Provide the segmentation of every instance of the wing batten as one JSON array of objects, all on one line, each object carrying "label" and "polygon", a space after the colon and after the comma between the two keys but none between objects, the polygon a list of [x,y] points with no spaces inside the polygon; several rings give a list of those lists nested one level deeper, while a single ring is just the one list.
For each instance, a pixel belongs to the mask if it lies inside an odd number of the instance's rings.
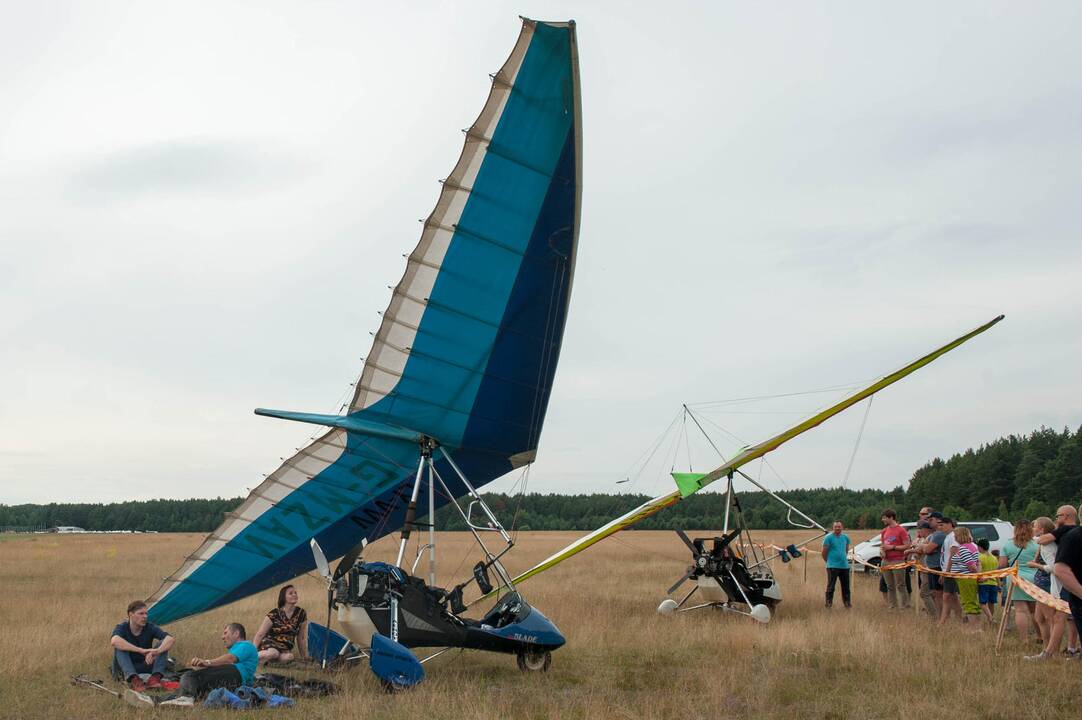
[{"label": "wing batten", "polygon": [[[426,265],[442,268],[443,260],[453,237],[437,243],[433,226],[450,225],[443,221],[449,216],[460,217],[472,188],[474,180],[484,160],[479,148],[471,148],[469,143],[464,143],[463,149],[453,169],[441,183],[442,191],[433,210],[425,221],[421,239],[409,259],[423,258]],[[534,28],[524,24],[513,50],[497,74],[507,84],[492,85],[489,96],[471,129],[483,128],[482,135],[491,133],[499,121],[517,75],[529,47]],[[408,262],[406,272],[396,287],[395,292],[403,291],[417,297],[429,297],[438,273],[419,279],[409,271],[416,263]],[[394,320],[393,302],[385,315],[383,324],[377,332],[369,358],[382,356],[380,342],[389,332],[387,325]],[[384,396],[358,389],[350,405],[351,412],[368,408]],[[367,364],[361,374],[359,385],[368,385]],[[404,371],[408,355],[402,358],[400,372]]]}]

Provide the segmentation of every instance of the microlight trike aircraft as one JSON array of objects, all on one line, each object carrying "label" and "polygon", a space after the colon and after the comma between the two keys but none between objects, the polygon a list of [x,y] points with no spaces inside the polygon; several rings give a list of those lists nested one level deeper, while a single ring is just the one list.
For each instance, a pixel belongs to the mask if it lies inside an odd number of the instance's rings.
[{"label": "microlight trike aircraft", "polygon": [[[672,473],[678,489],[652,499],[566,546],[538,564],[513,578],[514,583],[519,584],[583,551],[608,537],[664,510],[723,477],[727,480],[725,517],[722,535],[716,538],[689,539],[684,533],[679,533],[692,552],[693,566],[667,593],[672,594],[687,580],[695,579],[694,589],[678,602],[671,599],[662,602],[657,611],[664,615],[672,615],[677,611],[713,607],[747,615],[760,622],[768,622],[771,616],[770,607],[780,601],[780,592],[768,565],[776,556],[785,559],[800,551],[794,544],[788,548],[777,548],[773,556],[759,556],[748,537],[741,544],[743,552],[735,552],[734,539],[747,535],[747,527],[730,528],[730,510],[735,506],[739,514],[739,504],[733,489],[733,477],[738,474],[788,508],[791,519],[794,513],[808,524],[791,523],[798,527],[814,527],[821,531],[808,542],[827,535],[827,530],[786,501],[740,470],[743,466],[768,454],[789,441],[904,378],[999,323],[1005,316],[999,315],[986,323],[917,359],[762,442],[744,447],[708,473]],[[684,604],[699,590],[703,591],[705,603],[684,609]]]},{"label": "microlight trike aircraft", "polygon": [[[476,121],[468,128],[459,160],[444,181],[435,208],[422,222],[421,235],[392,294],[350,402],[335,415],[259,409],[257,414],[328,427],[271,473],[150,598],[151,621],[163,624],[239,600],[320,567],[326,575],[326,561],[402,528],[402,544],[395,565],[345,564],[332,578],[331,601],[350,640],[371,652],[373,669],[388,686],[403,687],[421,679],[420,664],[405,647],[450,646],[516,654],[524,669],[548,669],[551,651],[565,642],[555,626],[518,594],[499,560],[512,543],[476,489],[534,461],[561,347],[572,286],[581,213],[582,131],[576,24],[523,20],[519,37],[504,65],[492,76],[490,93]],[[462,616],[461,585],[448,592],[435,587],[433,518],[439,506],[469,496],[468,522],[480,544],[481,530],[498,533],[507,547],[495,554],[487,549],[473,579],[484,592],[491,589],[490,570],[507,592],[486,615],[474,621]],[[427,582],[405,568],[405,543],[417,522],[419,496],[427,489],[430,564]]]}]

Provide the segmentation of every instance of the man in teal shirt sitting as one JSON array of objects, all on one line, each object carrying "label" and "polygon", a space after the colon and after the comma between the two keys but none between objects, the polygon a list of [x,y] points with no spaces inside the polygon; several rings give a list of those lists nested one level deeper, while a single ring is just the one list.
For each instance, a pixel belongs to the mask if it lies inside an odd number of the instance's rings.
[{"label": "man in teal shirt sitting", "polygon": [[849,547],[851,543],[849,537],[843,533],[843,523],[837,520],[833,522],[832,531],[823,541],[822,556],[825,561],[828,575],[825,596],[826,608],[832,607],[836,581],[840,581],[843,603],[846,608],[851,608],[850,579],[850,570],[848,556]]},{"label": "man in teal shirt sitting", "polygon": [[196,698],[203,697],[213,689],[221,687],[233,690],[243,685],[252,685],[258,662],[258,650],[252,643],[246,640],[246,630],[241,623],[230,623],[223,629],[222,640],[228,651],[213,659],[193,658],[189,663],[194,669],[181,676],[181,693]]}]

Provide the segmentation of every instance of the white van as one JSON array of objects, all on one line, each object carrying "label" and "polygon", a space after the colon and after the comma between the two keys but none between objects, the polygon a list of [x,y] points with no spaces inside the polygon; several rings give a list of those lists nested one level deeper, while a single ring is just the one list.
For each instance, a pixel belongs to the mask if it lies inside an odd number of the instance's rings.
[{"label": "white van", "polygon": [[[992,521],[960,521],[956,524],[960,527],[967,527],[972,533],[975,541],[982,538],[988,539],[991,551],[1000,550],[1004,544],[1013,538],[1013,524],[997,519]],[[882,560],[880,551],[881,539],[878,535],[864,542],[856,544],[851,551],[851,566],[855,569],[862,569],[866,572],[871,572],[870,568],[863,563],[878,566]],[[911,540],[916,540],[916,522],[902,523],[909,533]]]}]

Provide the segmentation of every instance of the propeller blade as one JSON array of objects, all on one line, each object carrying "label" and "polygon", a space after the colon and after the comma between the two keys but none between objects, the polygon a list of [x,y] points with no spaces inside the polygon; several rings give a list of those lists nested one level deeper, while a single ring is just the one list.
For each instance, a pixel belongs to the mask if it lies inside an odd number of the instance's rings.
[{"label": "propeller blade", "polygon": [[683,577],[667,590],[667,594],[671,594],[685,582],[689,579],[694,576],[695,572],[695,568],[691,567]]},{"label": "propeller blade", "polygon": [[329,580],[332,578],[330,571],[328,562],[321,548],[315,538],[311,538],[310,544],[317,569],[323,577]]},{"label": "propeller blade", "polygon": [[[330,626],[332,610],[334,603],[334,587],[333,583],[328,583],[328,598],[326,627],[325,637],[323,645],[323,651],[322,668],[326,670],[331,632]],[[323,565],[326,569],[326,561],[320,550],[316,561],[323,557]],[[312,542],[314,550],[318,550],[318,545],[313,538]]]},{"label": "propeller blade", "polygon": [[352,567],[361,554],[368,543],[367,538],[362,538],[361,541],[348,551],[341,559],[335,569],[332,579],[335,582],[345,575]]},{"label": "propeller blade", "polygon": [[693,553],[697,555],[699,552],[699,550],[688,537],[684,531],[679,529],[675,531],[677,534]]}]

